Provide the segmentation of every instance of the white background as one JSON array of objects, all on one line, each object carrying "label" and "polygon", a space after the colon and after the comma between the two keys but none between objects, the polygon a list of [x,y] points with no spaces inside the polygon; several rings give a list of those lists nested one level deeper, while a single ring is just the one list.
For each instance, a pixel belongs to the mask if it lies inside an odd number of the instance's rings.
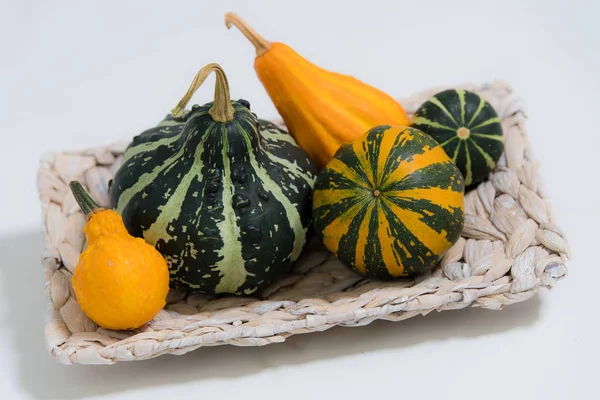
[{"label": "white background", "polygon": [[[230,1],[138,1],[81,2],[1,1],[0,12],[0,188],[0,399],[25,398],[42,399],[65,398],[147,399],[162,398],[225,399],[239,398],[316,399],[410,399],[423,398],[446,399],[581,399],[596,398],[600,332],[600,259],[598,255],[599,208],[598,183],[600,37],[598,1],[343,1],[252,1],[252,5]],[[431,314],[399,323],[379,322],[363,328],[335,328],[324,333],[295,337],[282,344],[259,348],[224,347],[201,349],[184,356],[164,356],[153,360],[99,367],[61,365],[46,354],[43,336],[44,317],[43,272],[39,263],[41,214],[34,180],[39,158],[45,151],[71,150],[126,140],[160,120],[180,98],[198,68],[209,62],[221,63],[229,76],[233,98],[247,98],[261,118],[275,117],[275,110],[253,71],[254,50],[238,31],[227,31],[222,23],[225,11],[237,11],[268,39],[285,42],[319,66],[353,75],[400,98],[428,87],[504,79],[524,97],[529,111],[529,133],[559,225],[566,231],[574,252],[569,276],[552,291],[542,290],[535,299],[497,311],[473,309]],[[200,104],[211,99],[212,77],[193,99]]]}]

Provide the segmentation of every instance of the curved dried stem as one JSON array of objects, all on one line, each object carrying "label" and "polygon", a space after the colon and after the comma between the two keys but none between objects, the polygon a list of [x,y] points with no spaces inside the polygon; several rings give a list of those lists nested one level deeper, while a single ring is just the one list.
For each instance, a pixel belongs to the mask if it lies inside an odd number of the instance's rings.
[{"label": "curved dried stem", "polygon": [[195,76],[188,90],[178,103],[172,110],[173,117],[180,117],[183,113],[188,103],[193,95],[206,79],[210,73],[214,72],[216,77],[214,96],[214,105],[208,112],[214,120],[220,122],[227,122],[233,120],[234,113],[234,109],[231,104],[229,86],[227,78],[221,66],[216,63],[210,63],[203,67]]},{"label": "curved dried stem", "polygon": [[225,23],[227,28],[230,29],[232,25],[239,29],[250,42],[255,46],[257,58],[266,52],[271,48],[271,43],[265,39],[260,35],[241,18],[233,13],[229,12],[225,14]]}]

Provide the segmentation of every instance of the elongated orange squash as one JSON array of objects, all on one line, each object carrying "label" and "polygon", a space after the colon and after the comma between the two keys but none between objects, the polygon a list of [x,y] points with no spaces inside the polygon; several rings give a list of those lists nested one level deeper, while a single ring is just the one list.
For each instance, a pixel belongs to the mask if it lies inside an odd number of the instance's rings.
[{"label": "elongated orange squash", "polygon": [[319,168],[323,168],[331,159],[340,146],[356,139],[375,126],[384,124],[399,125],[409,125],[409,119],[403,107],[389,95],[352,77],[323,69],[311,63],[285,44],[265,40],[236,14],[226,13],[225,18],[226,27],[236,26],[256,48],[255,70],[259,78],[298,145],[304,149]]}]

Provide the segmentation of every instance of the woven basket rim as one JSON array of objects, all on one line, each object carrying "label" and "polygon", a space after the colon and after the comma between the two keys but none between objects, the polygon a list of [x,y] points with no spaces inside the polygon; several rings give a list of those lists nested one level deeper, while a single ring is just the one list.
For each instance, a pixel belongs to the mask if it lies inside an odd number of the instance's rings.
[{"label": "woven basket rim", "polygon": [[[167,306],[147,325],[131,333],[109,331],[98,327],[80,310],[70,286],[70,278],[83,244],[81,232],[83,217],[65,185],[71,179],[80,179],[97,200],[106,200],[106,181],[111,177],[128,142],[121,141],[102,147],[46,153],[41,157],[38,173],[38,189],[44,220],[45,247],[42,257],[42,264],[46,272],[47,321],[45,331],[47,350],[59,361],[66,364],[111,364],[119,361],[149,359],[165,354],[181,354],[209,345],[261,346],[282,341],[292,335],[326,330],[334,326],[363,326],[377,319],[398,321],[431,312],[473,307],[496,309],[532,298],[540,287],[551,288],[566,275],[570,254],[568,242],[554,221],[551,206],[544,193],[536,161],[529,146],[525,125],[527,117],[522,101],[505,81],[496,81],[488,84],[452,86],[477,92],[492,104],[501,117],[506,140],[505,152],[490,178],[465,196],[465,229],[461,238],[444,257],[438,268],[420,278],[381,282],[365,279],[342,265],[317,242],[311,244],[295,265],[294,271],[266,290],[267,299],[225,297],[216,299],[171,290]],[[448,86],[438,86],[400,100],[410,116],[425,99]]]}]

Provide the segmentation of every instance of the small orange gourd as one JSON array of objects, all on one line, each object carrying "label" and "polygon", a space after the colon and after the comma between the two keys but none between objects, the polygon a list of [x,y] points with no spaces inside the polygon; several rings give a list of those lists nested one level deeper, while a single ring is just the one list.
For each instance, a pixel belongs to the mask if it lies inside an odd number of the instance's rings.
[{"label": "small orange gourd", "polygon": [[116,211],[99,207],[84,189],[79,182],[73,181],[69,185],[75,198],[88,219],[84,228],[87,240],[87,248],[80,255],[72,280],[73,287],[77,301],[84,313],[97,324],[106,329],[121,330],[138,328],[153,318],[165,305],[169,287],[169,273],[167,264],[163,256],[152,246],[142,239],[131,236],[126,229],[120,216]]},{"label": "small orange gourd", "polygon": [[300,147],[304,149],[319,168],[323,168],[331,159],[341,145],[352,141],[363,135],[374,126],[387,124],[394,125],[409,125],[409,119],[403,107],[389,95],[352,77],[323,69],[311,63],[285,44],[267,41],[238,16],[229,12],[225,16],[226,27],[236,26],[256,48],[255,71],[288,128]]}]

